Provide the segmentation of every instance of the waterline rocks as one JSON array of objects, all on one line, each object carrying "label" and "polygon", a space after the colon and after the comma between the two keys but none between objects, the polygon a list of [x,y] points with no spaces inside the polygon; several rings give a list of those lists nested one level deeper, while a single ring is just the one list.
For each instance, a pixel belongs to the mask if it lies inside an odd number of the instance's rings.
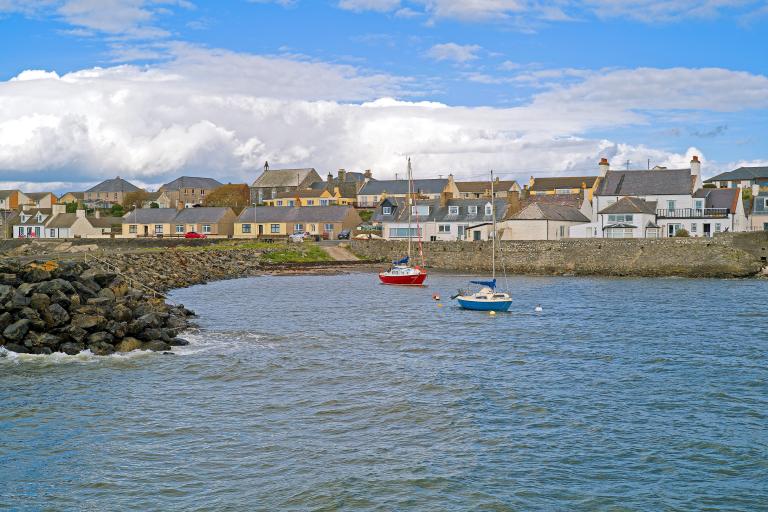
[{"label": "waterline rocks", "polygon": [[20,353],[47,354],[58,352],[74,355],[87,349],[98,356],[135,350],[167,351],[173,346],[182,346],[188,342],[176,336],[190,325],[190,317],[195,314],[180,305],[172,305],[141,290],[130,287],[125,277],[113,272],[108,272],[81,262],[35,262],[23,265],[13,262],[0,262],[0,345],[7,350]]}]

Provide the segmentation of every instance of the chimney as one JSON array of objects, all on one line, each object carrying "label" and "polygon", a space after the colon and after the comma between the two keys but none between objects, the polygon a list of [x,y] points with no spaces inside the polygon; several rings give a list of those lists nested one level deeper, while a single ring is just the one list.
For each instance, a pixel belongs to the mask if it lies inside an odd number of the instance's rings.
[{"label": "chimney", "polygon": [[514,192],[508,194],[507,199],[508,207],[507,211],[507,215],[510,215],[516,213],[521,210],[520,199],[520,195]]},{"label": "chimney", "polygon": [[269,166],[268,161],[265,161],[263,168],[264,172],[270,171],[269,170]]},{"label": "chimney", "polygon": [[332,173],[329,172],[327,176],[327,181],[328,183],[332,183],[333,181],[333,177]]},{"label": "chimney", "polygon": [[97,208],[94,215],[96,219],[100,218],[100,211]]},{"label": "chimney", "polygon": [[601,158],[599,165],[600,171],[600,177],[605,177],[607,173],[609,170],[609,163],[607,159],[608,158]]},{"label": "chimney", "polygon": [[52,206],[52,214],[53,216],[66,213],[66,205],[64,204],[55,204],[53,205]]},{"label": "chimney", "polygon": [[338,175],[339,183],[345,183],[346,173],[345,169],[339,169],[338,171]]},{"label": "chimney", "polygon": [[691,170],[691,174],[697,176],[701,177],[701,163],[698,156],[694,155],[690,163]]},{"label": "chimney", "polygon": [[372,172],[370,169],[366,169],[368,170],[365,170],[364,175],[365,179],[368,180],[372,179]]},{"label": "chimney", "polygon": [[439,204],[441,208],[443,208],[447,207],[448,199],[452,198],[452,194],[448,192],[442,192],[440,195],[440,200]]},{"label": "chimney", "polygon": [[[85,218],[86,216],[86,211],[82,209],[77,209],[75,213],[77,218]],[[98,217],[98,210],[97,212],[97,219]]]},{"label": "chimney", "polygon": [[529,180],[529,183],[528,188],[531,189],[533,188],[535,181],[535,180],[534,176],[531,176]]}]

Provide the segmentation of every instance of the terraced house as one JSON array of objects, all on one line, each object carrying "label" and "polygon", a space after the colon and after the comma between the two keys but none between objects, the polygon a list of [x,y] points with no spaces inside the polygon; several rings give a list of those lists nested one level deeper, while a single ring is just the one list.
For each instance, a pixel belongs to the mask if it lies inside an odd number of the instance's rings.
[{"label": "terraced house", "polygon": [[236,216],[233,210],[227,207],[194,207],[178,210],[174,208],[137,208],[122,217],[122,238],[155,237],[182,237],[189,233],[194,232],[214,238],[221,238],[232,237]]},{"label": "terraced house", "polygon": [[[408,180],[402,179],[395,180],[374,180],[366,182],[357,194],[357,206],[371,208],[375,207],[383,200],[387,198],[404,198],[408,195],[409,187]],[[421,179],[413,180],[412,193],[420,199],[438,200],[443,194],[447,194],[451,197],[459,197],[459,192],[452,175],[445,179]]]},{"label": "terraced house", "polygon": [[133,184],[117,176],[116,178],[106,180],[85,191],[83,202],[89,208],[110,208],[114,205],[124,203],[125,195],[131,192],[142,190]]},{"label": "terraced house", "polygon": [[251,192],[251,203],[259,205],[264,204],[268,200],[277,198],[278,194],[300,190],[305,190],[311,188],[314,183],[323,181],[314,168],[288,169],[271,169],[268,163],[265,163],[262,174],[254,181],[250,188]]},{"label": "terraced house", "polygon": [[542,177],[536,178],[531,176],[529,183],[525,189],[529,195],[571,195],[583,193],[585,197],[591,200],[598,180],[598,176],[574,176]]},{"label": "terraced house", "polygon": [[711,184],[718,188],[740,188],[743,190],[751,190],[754,197],[762,192],[768,192],[768,166],[757,166],[755,167],[740,167],[734,170],[719,174],[705,181],[705,183]]},{"label": "terraced house", "polygon": [[[198,177],[182,176],[160,187],[157,192],[164,193],[170,208],[180,208],[178,207],[190,208],[194,206],[203,204],[207,195],[223,185],[215,179],[204,177]],[[162,200],[162,196],[158,194],[158,199]]]},{"label": "terraced house", "polygon": [[283,237],[296,233],[307,233],[329,239],[334,239],[344,230],[353,230],[363,222],[354,208],[346,206],[320,206],[311,208],[293,207],[294,208],[261,206],[245,208],[235,223],[234,238],[260,238]]}]

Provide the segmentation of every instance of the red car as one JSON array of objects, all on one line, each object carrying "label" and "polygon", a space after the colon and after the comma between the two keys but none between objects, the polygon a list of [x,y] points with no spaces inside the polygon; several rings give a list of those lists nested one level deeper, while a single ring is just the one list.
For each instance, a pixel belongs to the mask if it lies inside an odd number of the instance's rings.
[{"label": "red car", "polygon": [[206,235],[205,234],[201,234],[194,232],[187,232],[184,237],[187,239],[205,239]]}]

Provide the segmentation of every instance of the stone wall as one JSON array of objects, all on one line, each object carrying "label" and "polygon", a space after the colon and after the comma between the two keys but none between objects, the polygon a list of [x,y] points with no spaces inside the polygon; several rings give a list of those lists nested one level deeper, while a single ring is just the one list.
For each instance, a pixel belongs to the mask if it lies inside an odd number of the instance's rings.
[{"label": "stone wall", "polygon": [[[497,251],[497,271],[501,271],[503,262],[509,274],[641,276],[726,277],[744,277],[756,275],[764,267],[759,256],[760,244],[758,240],[738,236],[709,239],[700,238],[648,239],[575,239],[556,241],[503,241]],[[424,246],[426,265],[431,268],[484,273],[491,270],[491,242],[426,242]],[[353,252],[360,257],[385,262],[401,258],[406,252],[407,243],[378,240],[353,240],[350,244]]]}]

